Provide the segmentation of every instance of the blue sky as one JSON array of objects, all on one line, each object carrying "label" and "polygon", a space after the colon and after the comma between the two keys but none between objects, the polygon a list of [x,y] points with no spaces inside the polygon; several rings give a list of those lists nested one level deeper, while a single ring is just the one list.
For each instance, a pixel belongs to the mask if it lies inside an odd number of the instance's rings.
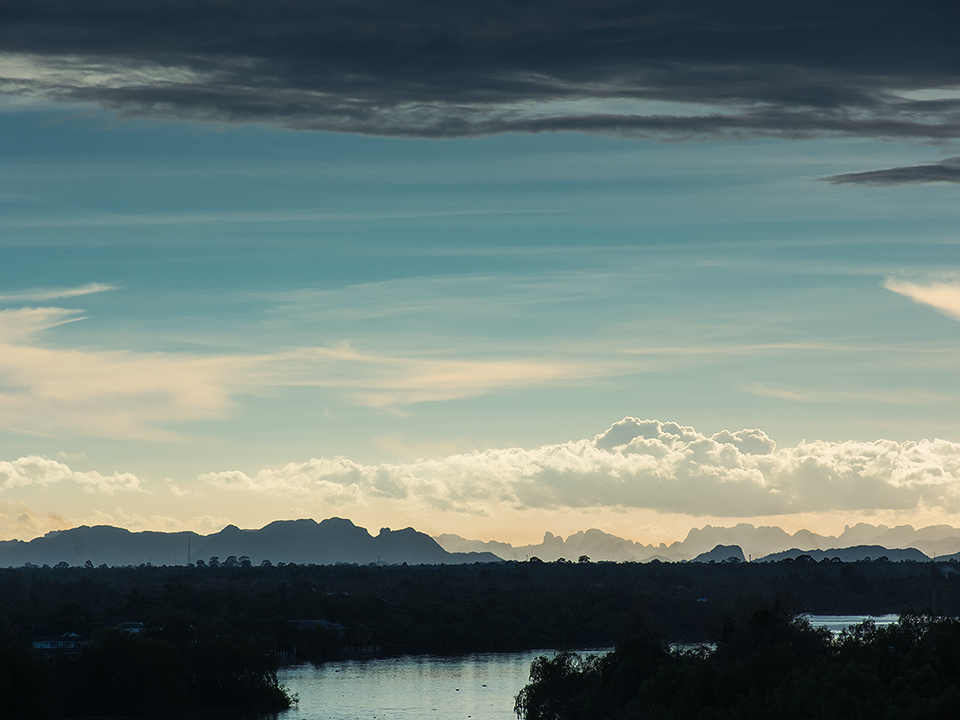
[{"label": "blue sky", "polygon": [[[216,530],[228,521],[252,528],[283,517],[343,515],[367,526],[387,525],[519,541],[596,526],[637,540],[671,540],[693,525],[762,522],[830,531],[852,522],[958,522],[960,426],[956,416],[960,305],[957,184],[951,179],[954,140],[863,131],[642,136],[585,126],[536,132],[510,118],[491,130],[433,137],[402,107],[371,112],[361,134],[334,117],[329,127],[305,127],[305,113],[260,118],[149,108],[62,90],[71,67],[50,65],[60,90],[10,91],[0,105],[0,451],[0,536],[27,538],[57,527],[103,522],[137,528]],[[535,116],[599,118],[622,110],[609,99],[532,100]],[[630,416],[687,428],[638,432],[595,457],[598,436]],[[853,173],[933,167],[942,182],[825,181]],[[46,77],[28,48],[4,56],[0,79]],[[691,98],[660,97],[655,112],[684,117],[703,108]],[[759,449],[717,434],[755,428],[776,443]],[[593,493],[614,476],[634,490]],[[734,466],[707,491],[695,479]],[[700,451],[698,443],[713,443],[697,470],[684,469]],[[934,97],[953,98],[952,86],[940,79]],[[639,455],[677,463],[629,465]]]}]

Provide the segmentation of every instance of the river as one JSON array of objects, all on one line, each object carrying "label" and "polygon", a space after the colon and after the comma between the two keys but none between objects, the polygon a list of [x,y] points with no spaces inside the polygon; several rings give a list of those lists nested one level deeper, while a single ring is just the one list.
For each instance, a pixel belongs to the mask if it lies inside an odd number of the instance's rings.
[{"label": "river", "polygon": [[553,655],[555,651],[546,650],[511,653],[488,653],[449,657],[419,656],[331,662],[316,666],[307,664],[282,668],[278,678],[289,691],[299,696],[299,706],[278,716],[283,720],[515,720],[513,709],[514,697],[529,679],[530,664],[539,654]]},{"label": "river", "polygon": [[[539,655],[554,656],[554,649],[511,653],[486,653],[450,657],[414,656],[331,662],[316,666],[309,664],[284,667],[279,674],[280,683],[299,697],[299,706],[279,714],[278,720],[516,720],[513,710],[514,697],[528,681],[531,661]],[[836,633],[844,627],[863,621],[866,616],[808,616],[814,626],[824,626]],[[880,625],[896,621],[896,615],[873,618]]]}]

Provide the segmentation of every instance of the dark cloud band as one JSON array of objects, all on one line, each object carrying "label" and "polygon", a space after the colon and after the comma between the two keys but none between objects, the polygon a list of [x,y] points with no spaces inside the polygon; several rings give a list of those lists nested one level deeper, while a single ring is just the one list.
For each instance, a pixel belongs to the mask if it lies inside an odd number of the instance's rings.
[{"label": "dark cloud band", "polygon": [[912,184],[943,183],[960,183],[960,158],[952,158],[939,163],[901,167],[831,176],[823,179],[834,184],[852,184],[882,186],[888,186]]},{"label": "dark cloud band", "polygon": [[[0,47],[39,71],[0,73],[0,90],[73,102],[93,102],[126,115],[280,125],[288,128],[395,136],[460,137],[510,132],[582,131],[671,139],[722,137],[846,135],[944,140],[960,137],[960,101],[943,97],[920,101],[908,91],[960,86],[960,43],[955,35],[960,5],[939,0],[877,2],[812,0],[773,3],[685,1],[672,3],[619,0],[489,0],[469,3],[423,0],[354,0],[339,3],[308,0],[250,3],[233,0],[140,0],[134,4],[104,0],[13,0],[0,6]],[[610,111],[611,101],[636,107]]]}]

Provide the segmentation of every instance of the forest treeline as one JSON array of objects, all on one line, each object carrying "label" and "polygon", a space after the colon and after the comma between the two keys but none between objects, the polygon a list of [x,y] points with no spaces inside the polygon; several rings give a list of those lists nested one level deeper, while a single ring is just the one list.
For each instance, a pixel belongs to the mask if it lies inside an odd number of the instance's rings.
[{"label": "forest treeline", "polygon": [[907,614],[890,626],[880,627],[868,620],[834,638],[825,628],[812,628],[806,619],[792,616],[781,603],[771,607],[744,613],[726,620],[714,651],[673,649],[651,634],[636,633],[621,642],[614,651],[601,657],[568,652],[536,658],[531,669],[531,682],[517,695],[515,709],[520,720],[745,720],[775,718],[779,720],[897,720],[960,717],[960,623],[959,619]]},{"label": "forest treeline", "polygon": [[[796,612],[870,614],[937,611],[953,615],[960,610],[960,575],[952,563],[814,562],[803,558],[775,563],[507,563],[452,566],[295,565],[246,567],[242,565],[108,568],[74,567],[0,569],[0,714],[42,698],[43,713],[31,708],[30,717],[67,717],[84,713],[143,715],[161,712],[164,698],[174,698],[179,708],[226,707],[281,707],[285,701],[274,672],[280,660],[321,661],[368,650],[388,654],[454,653],[549,648],[612,647],[640,623],[668,641],[715,641],[725,621],[747,607],[767,607],[774,597]],[[75,657],[32,649],[33,638],[74,633],[90,641]],[[114,630],[121,622],[142,622],[146,632],[135,635]],[[157,680],[136,681],[142,674]]]}]

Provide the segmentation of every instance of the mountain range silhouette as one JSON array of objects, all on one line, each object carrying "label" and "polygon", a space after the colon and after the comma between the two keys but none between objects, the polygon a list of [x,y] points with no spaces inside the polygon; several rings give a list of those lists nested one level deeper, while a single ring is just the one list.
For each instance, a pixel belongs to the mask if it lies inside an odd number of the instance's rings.
[{"label": "mountain range silhouette", "polygon": [[183,565],[191,561],[247,556],[253,565],[265,561],[303,564],[368,563],[399,564],[452,564],[482,562],[499,562],[500,558],[488,552],[447,552],[430,536],[410,528],[395,531],[385,527],[375,536],[345,518],[331,518],[319,522],[309,519],[275,521],[258,530],[243,530],[231,524],[219,532],[204,536],[193,532],[135,532],[110,526],[84,526],[62,531],[55,531],[27,542],[16,540],[0,542],[0,566],[20,566],[27,563],[53,565],[62,562],[81,566],[88,560],[95,565],[121,566],[148,563],[155,565]]},{"label": "mountain range silhouette", "polygon": [[230,524],[217,533],[203,535],[189,531],[167,533],[152,531],[135,532],[111,526],[84,526],[50,533],[29,541],[0,541],[0,567],[92,563],[96,565],[183,565],[192,561],[246,557],[255,565],[265,561],[304,564],[456,564],[482,562],[522,561],[535,557],[548,562],[585,556],[594,561],[636,562],[667,561],[779,560],[807,555],[815,560],[836,558],[845,561],[886,558],[891,561],[960,560],[960,529],[942,525],[916,529],[908,525],[893,527],[857,524],[837,536],[821,535],[805,530],[791,534],[776,526],[757,527],[744,523],[728,528],[709,526],[691,529],[684,541],[646,545],[593,529],[572,534],[565,539],[546,531],[542,543],[516,547],[506,542],[469,540],[449,533],[433,538],[410,527],[396,531],[383,527],[376,536],[345,518],[329,518],[319,522],[309,519],[275,521],[259,529],[246,530]]},{"label": "mountain range silhouette", "polygon": [[[691,529],[684,540],[666,544],[642,544],[594,529],[578,532],[564,539],[547,531],[541,543],[514,547],[508,543],[470,540],[451,534],[438,535],[436,539],[446,550],[458,552],[488,551],[506,560],[526,560],[533,556],[549,563],[560,558],[575,560],[584,554],[595,561],[646,562],[653,560],[672,562],[695,560],[719,547],[738,548],[746,560],[773,559],[825,552],[843,556],[854,559],[875,558],[885,555],[891,560],[949,559],[960,556],[960,530],[947,525],[939,525],[916,529],[909,525],[893,527],[861,523],[845,527],[844,533],[834,536],[800,530],[791,534],[779,527],[742,523],[729,528],[708,526]],[[734,552],[712,556],[718,558],[738,555]],[[869,546],[863,553],[852,549]]]}]

